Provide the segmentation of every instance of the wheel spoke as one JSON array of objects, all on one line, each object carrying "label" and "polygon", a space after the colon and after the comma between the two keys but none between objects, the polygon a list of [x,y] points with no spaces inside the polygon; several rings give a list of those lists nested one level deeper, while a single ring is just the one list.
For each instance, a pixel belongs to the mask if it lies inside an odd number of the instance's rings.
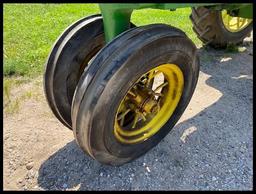
[{"label": "wheel spoke", "polygon": [[135,117],[133,123],[132,128],[136,128],[135,127],[139,118],[139,115],[136,111]]},{"label": "wheel spoke", "polygon": [[134,97],[136,97],[136,94],[131,91],[128,91],[128,95],[129,94]]},{"label": "wheel spoke", "polygon": [[120,122],[120,126],[123,126],[124,122],[124,118],[126,117],[122,117]]},{"label": "wheel spoke", "polygon": [[228,14],[228,24],[227,22],[229,29],[231,25],[231,23],[230,25],[231,19],[231,18]]},{"label": "wheel spoke", "polygon": [[149,87],[150,82],[153,77],[154,73],[154,70],[153,70],[149,72],[148,78],[146,83],[146,87]]},{"label": "wheel spoke", "polygon": [[157,75],[161,73],[161,71],[157,71],[156,73],[153,69],[153,71],[150,71],[149,74],[148,79],[146,83],[146,87],[149,88],[150,81]]},{"label": "wheel spoke", "polygon": [[153,95],[158,96],[163,96],[163,94],[161,93],[157,93],[153,92]]},{"label": "wheel spoke", "polygon": [[247,19],[243,19],[242,17],[241,24],[241,28],[247,21]]},{"label": "wheel spoke", "polygon": [[161,93],[157,93],[152,90],[150,90],[149,92],[150,96],[152,94],[155,96],[163,96],[163,94]]},{"label": "wheel spoke", "polygon": [[138,112],[144,121],[146,121],[146,117],[145,116],[142,112]]},{"label": "wheel spoke", "polygon": [[168,85],[168,82],[165,82],[163,83],[157,87],[154,91],[155,92],[161,88],[166,87],[164,86]]},{"label": "wheel spoke", "polygon": [[131,111],[131,109],[127,109],[126,111],[119,116],[118,116],[117,120],[119,120],[125,117],[126,114]]}]

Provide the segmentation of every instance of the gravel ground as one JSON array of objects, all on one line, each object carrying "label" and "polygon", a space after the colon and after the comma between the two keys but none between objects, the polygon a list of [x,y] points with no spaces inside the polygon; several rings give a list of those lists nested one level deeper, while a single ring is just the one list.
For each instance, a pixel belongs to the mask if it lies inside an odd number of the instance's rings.
[{"label": "gravel ground", "polygon": [[38,91],[38,99],[31,98],[23,102],[18,113],[12,114],[4,114],[4,190],[252,190],[253,182],[252,178],[253,170],[252,166],[253,148],[252,107],[253,67],[252,44],[247,42],[245,51],[237,53],[213,50],[204,48],[200,49],[201,69],[197,87],[190,103],[182,117],[170,134],[148,153],[136,160],[120,167],[114,167],[102,165],[86,156],[75,143],[72,132],[59,123],[50,110],[43,95],[41,80],[43,78],[38,78],[40,84],[35,86],[31,83],[21,86],[19,90],[12,90],[12,95],[15,96],[29,87],[34,91]]}]

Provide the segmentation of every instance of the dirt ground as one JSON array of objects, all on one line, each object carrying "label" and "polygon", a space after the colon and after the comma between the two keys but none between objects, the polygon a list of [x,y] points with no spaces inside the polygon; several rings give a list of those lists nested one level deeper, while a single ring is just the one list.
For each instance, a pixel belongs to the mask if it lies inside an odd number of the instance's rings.
[{"label": "dirt ground", "polygon": [[[217,51],[212,49],[201,48],[199,51],[201,63],[199,79],[195,92],[190,103],[182,117],[168,136],[146,154],[133,162],[117,167],[102,165],[85,155],[76,144],[72,132],[61,124],[53,115],[44,97],[42,85],[42,77],[11,89],[11,100],[19,96],[23,99],[17,111],[13,113],[7,113],[5,108],[4,113],[4,190],[252,190],[253,172],[252,164],[253,150],[252,106],[253,98],[252,90],[253,86],[253,64],[252,43],[248,42],[244,44],[244,51],[238,52]],[[27,99],[22,94],[28,90],[32,92]]]}]

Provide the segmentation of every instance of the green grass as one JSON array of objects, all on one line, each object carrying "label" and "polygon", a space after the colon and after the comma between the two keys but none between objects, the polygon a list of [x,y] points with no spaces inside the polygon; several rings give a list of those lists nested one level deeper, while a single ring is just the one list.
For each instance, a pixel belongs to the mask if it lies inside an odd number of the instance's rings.
[{"label": "green grass", "polygon": [[[32,80],[26,76],[20,76],[18,77],[5,77],[4,80],[4,85],[3,98],[4,96],[3,102],[4,108],[4,112],[8,114],[18,113],[21,106],[26,100],[33,99],[39,101],[42,99],[42,95],[41,90],[42,81],[41,78],[39,79]],[[24,86],[25,83],[30,84],[25,87]]]},{"label": "green grass", "polygon": [[23,84],[26,83],[28,83],[30,80],[26,77],[15,77],[15,79],[14,79],[11,77],[6,77],[4,78],[3,91],[4,101],[5,103],[3,104],[8,104],[11,100],[11,92],[12,88],[17,87],[18,87]]},{"label": "green grass", "polygon": [[[3,8],[4,10],[3,17],[4,15],[4,55],[4,76],[17,76],[34,77],[43,73],[44,69],[44,64],[53,44],[57,38],[68,25],[85,16],[100,13],[100,11],[97,4],[4,4]],[[183,8],[175,11],[146,9],[142,10],[134,10],[132,17],[132,22],[136,25],[144,25],[152,23],[164,23],[172,25],[185,31],[196,45],[200,45],[201,43],[197,38],[195,34],[192,30],[192,24],[189,17],[191,11],[190,8]]]},{"label": "green grass", "polygon": [[131,18],[133,23],[139,26],[141,25],[145,25],[153,23],[162,23],[170,25],[178,28],[184,31],[187,35],[197,46],[201,46],[202,45],[200,40],[198,39],[196,35],[192,29],[192,23],[190,19],[189,20],[189,16],[191,13],[191,8],[181,8],[174,11],[165,10],[153,9],[149,9],[135,10],[133,13],[132,18]]}]

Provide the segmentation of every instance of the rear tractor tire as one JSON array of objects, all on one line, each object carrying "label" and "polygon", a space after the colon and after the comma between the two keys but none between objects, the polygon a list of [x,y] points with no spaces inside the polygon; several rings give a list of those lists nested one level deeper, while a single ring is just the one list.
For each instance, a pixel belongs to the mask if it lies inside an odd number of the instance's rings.
[{"label": "rear tractor tire", "polygon": [[253,24],[252,19],[249,19],[237,17],[233,17],[228,14],[226,10],[219,11],[215,10],[211,10],[204,7],[195,7],[197,8],[192,8],[192,12],[190,18],[193,24],[193,29],[196,34],[201,41],[206,45],[208,45],[214,48],[225,48],[229,45],[236,45],[242,43],[245,38],[250,35],[251,30],[252,32]]}]

